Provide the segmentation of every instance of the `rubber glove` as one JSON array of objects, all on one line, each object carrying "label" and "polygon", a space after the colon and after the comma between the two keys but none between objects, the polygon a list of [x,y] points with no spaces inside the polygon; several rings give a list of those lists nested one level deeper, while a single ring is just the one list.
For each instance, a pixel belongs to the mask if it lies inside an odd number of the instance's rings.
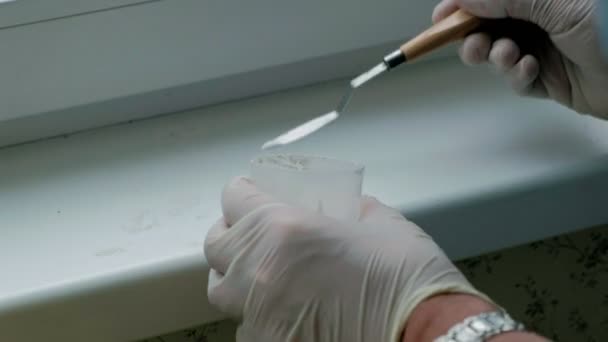
[{"label": "rubber glove", "polygon": [[521,94],[550,98],[579,112],[603,118],[608,118],[608,98],[605,93],[608,88],[608,64],[602,53],[599,37],[599,31],[595,24],[596,4],[594,0],[444,0],[436,6],[433,15],[433,21],[440,20],[460,7],[475,15],[485,18],[511,18],[511,20],[494,21],[495,25],[486,31],[472,34],[465,39],[460,51],[461,59],[467,64],[477,64],[488,61],[507,77],[514,89]]},{"label": "rubber glove", "polygon": [[433,295],[443,293],[459,293],[472,294],[491,302],[471,285],[429,236],[413,223],[408,221],[396,211],[371,198],[364,198],[360,222],[350,223],[341,222],[322,215],[286,205],[259,191],[251,181],[241,177],[226,187],[222,201],[224,217],[209,232],[205,242],[205,254],[211,269],[208,293],[210,302],[226,313],[242,321],[237,331],[237,341],[283,342],[287,341],[314,342],[398,341],[410,314],[417,304]]}]

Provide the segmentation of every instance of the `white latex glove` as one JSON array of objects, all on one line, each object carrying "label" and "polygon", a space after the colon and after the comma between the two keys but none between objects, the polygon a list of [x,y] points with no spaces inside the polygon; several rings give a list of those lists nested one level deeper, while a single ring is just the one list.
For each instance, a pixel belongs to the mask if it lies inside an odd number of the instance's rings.
[{"label": "white latex glove", "polygon": [[[520,94],[551,98],[581,113],[589,114],[608,119],[608,64],[601,52],[599,33],[595,25],[595,0],[444,0],[436,6],[433,15],[434,22],[461,8],[475,15],[485,18],[511,18],[517,20],[503,20],[484,32],[473,34],[466,38],[460,51],[461,59],[468,64],[477,64],[488,61],[495,65],[498,70],[506,75],[514,89]],[[522,25],[522,21],[528,22],[528,25]]]},{"label": "white latex glove", "polygon": [[228,185],[224,192],[222,201],[224,218],[211,229],[205,241],[205,253],[211,269],[208,293],[210,302],[226,313],[242,321],[237,331],[237,341],[283,342],[287,341],[316,342],[398,341],[409,315],[418,303],[436,294],[452,292],[471,294],[488,299],[475,290],[426,233],[395,211],[370,198],[364,198],[360,222],[347,224],[312,212],[282,204],[258,190],[249,180],[241,178]]}]

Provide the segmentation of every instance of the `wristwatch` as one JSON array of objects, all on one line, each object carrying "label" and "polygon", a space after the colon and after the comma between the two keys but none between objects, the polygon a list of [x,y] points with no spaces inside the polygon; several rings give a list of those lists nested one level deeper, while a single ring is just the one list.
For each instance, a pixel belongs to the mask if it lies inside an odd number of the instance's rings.
[{"label": "wristwatch", "polygon": [[503,333],[524,330],[524,325],[514,320],[504,311],[493,311],[466,318],[465,320],[451,328],[445,335],[438,338],[433,342],[483,342],[492,337]]}]

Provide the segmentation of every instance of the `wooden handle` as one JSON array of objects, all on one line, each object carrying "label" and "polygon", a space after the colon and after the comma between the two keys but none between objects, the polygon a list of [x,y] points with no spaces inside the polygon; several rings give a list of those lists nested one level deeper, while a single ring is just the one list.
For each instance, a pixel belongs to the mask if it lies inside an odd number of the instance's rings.
[{"label": "wooden handle", "polygon": [[481,24],[481,19],[470,14],[460,9],[434,25],[411,40],[401,46],[400,49],[406,57],[408,62],[447,44],[463,38],[469,33]]}]

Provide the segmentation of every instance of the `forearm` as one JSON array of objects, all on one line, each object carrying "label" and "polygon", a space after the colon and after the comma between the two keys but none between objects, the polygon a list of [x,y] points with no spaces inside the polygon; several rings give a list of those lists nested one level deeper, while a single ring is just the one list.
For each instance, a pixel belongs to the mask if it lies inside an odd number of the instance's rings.
[{"label": "forearm", "polygon": [[[496,310],[495,306],[481,299],[470,295],[451,294],[447,295],[441,295],[430,298],[418,305],[410,317],[406,326],[403,336],[403,342],[422,342],[431,341],[444,334],[454,325],[461,322],[466,318],[472,316],[482,313]],[[546,339],[534,334],[525,332],[512,332],[496,336],[489,341],[494,342],[546,342]]]}]

